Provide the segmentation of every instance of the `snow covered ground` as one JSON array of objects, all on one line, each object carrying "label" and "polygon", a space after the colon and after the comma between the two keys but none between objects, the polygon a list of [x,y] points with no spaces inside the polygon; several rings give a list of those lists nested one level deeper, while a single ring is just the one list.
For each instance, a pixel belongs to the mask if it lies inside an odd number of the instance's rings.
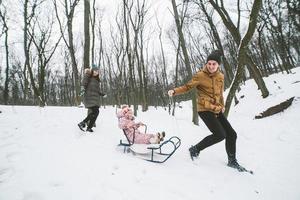
[{"label": "snow covered ground", "polygon": [[[253,80],[247,81],[238,95],[240,103],[231,110],[229,120],[238,133],[237,148],[237,155],[239,162],[247,168],[252,169],[255,174],[241,173],[226,166],[227,160],[224,145],[224,141],[203,151],[197,160],[191,161],[188,154],[188,148],[210,133],[201,121],[200,126],[194,126],[191,122],[191,102],[181,102],[182,108],[177,108],[175,117],[170,116],[163,108],[156,109],[152,107],[147,112],[138,114],[137,121],[142,121],[148,125],[148,132],[153,132],[165,130],[168,137],[175,135],[181,138],[182,144],[175,154],[164,164],[154,164],[135,157],[131,154],[124,154],[117,145],[123,136],[121,131],[117,126],[117,120],[114,107],[101,108],[95,132],[86,134],[78,130],[77,123],[85,116],[86,112],[85,108],[70,107],[47,107],[43,108],[27,106],[0,106],[0,174],[0,200],[136,200],[150,200],[154,199],[167,200],[190,200],[209,199],[252,200],[256,199],[271,200],[295,200],[300,199],[300,86],[300,72],[300,68],[293,70],[293,74],[277,74],[264,79],[271,94],[267,99],[262,99]],[[293,96],[296,96],[292,106],[282,113],[263,119],[255,120],[254,116],[268,108]]]}]

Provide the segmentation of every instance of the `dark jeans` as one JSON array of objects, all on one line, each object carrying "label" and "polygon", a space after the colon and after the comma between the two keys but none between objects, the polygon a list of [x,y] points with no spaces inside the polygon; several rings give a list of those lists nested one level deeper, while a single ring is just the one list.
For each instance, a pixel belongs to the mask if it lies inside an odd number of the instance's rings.
[{"label": "dark jeans", "polygon": [[83,121],[83,122],[88,123],[88,128],[92,128],[99,114],[99,107],[97,106],[93,106],[95,107],[91,107],[88,109],[92,111],[88,114],[88,115]]},{"label": "dark jeans", "polygon": [[237,135],[234,129],[233,129],[223,113],[216,114],[212,112],[206,111],[202,111],[204,112],[198,112],[198,113],[200,117],[212,133],[212,134],[206,137],[196,145],[195,145],[198,151],[200,151],[225,139],[225,143],[226,151],[228,155],[235,155],[236,151],[236,143]]}]

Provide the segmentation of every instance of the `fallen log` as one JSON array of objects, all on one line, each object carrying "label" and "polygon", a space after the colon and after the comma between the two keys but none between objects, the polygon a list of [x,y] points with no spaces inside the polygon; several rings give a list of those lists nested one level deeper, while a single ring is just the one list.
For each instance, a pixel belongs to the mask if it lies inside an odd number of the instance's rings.
[{"label": "fallen log", "polygon": [[295,97],[291,97],[293,98],[288,99],[285,101],[277,105],[271,107],[266,110],[258,115],[255,116],[255,119],[259,119],[273,115],[283,111],[289,107],[292,103]]}]

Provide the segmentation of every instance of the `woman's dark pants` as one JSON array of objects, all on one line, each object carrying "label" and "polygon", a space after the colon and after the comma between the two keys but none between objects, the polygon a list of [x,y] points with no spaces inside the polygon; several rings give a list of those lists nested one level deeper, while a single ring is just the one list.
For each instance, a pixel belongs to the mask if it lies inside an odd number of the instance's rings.
[{"label": "woman's dark pants", "polygon": [[90,107],[88,108],[92,111],[88,114],[88,116],[82,121],[88,124],[88,127],[86,128],[92,128],[99,114],[99,106],[95,106],[94,107]]}]

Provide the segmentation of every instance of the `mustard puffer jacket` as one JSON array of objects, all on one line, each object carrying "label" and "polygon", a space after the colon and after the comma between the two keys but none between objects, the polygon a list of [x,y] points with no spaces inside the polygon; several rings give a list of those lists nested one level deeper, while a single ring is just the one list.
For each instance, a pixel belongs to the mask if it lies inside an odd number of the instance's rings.
[{"label": "mustard puffer jacket", "polygon": [[224,107],[224,100],[223,96],[224,86],[224,76],[222,72],[218,69],[216,72],[212,73],[209,72],[205,66],[204,68],[196,73],[189,82],[184,85],[180,87],[174,88],[175,94],[176,95],[182,94],[187,92],[193,88],[195,87],[197,90],[197,108],[198,112],[205,111],[210,111],[216,113],[220,113]]}]

